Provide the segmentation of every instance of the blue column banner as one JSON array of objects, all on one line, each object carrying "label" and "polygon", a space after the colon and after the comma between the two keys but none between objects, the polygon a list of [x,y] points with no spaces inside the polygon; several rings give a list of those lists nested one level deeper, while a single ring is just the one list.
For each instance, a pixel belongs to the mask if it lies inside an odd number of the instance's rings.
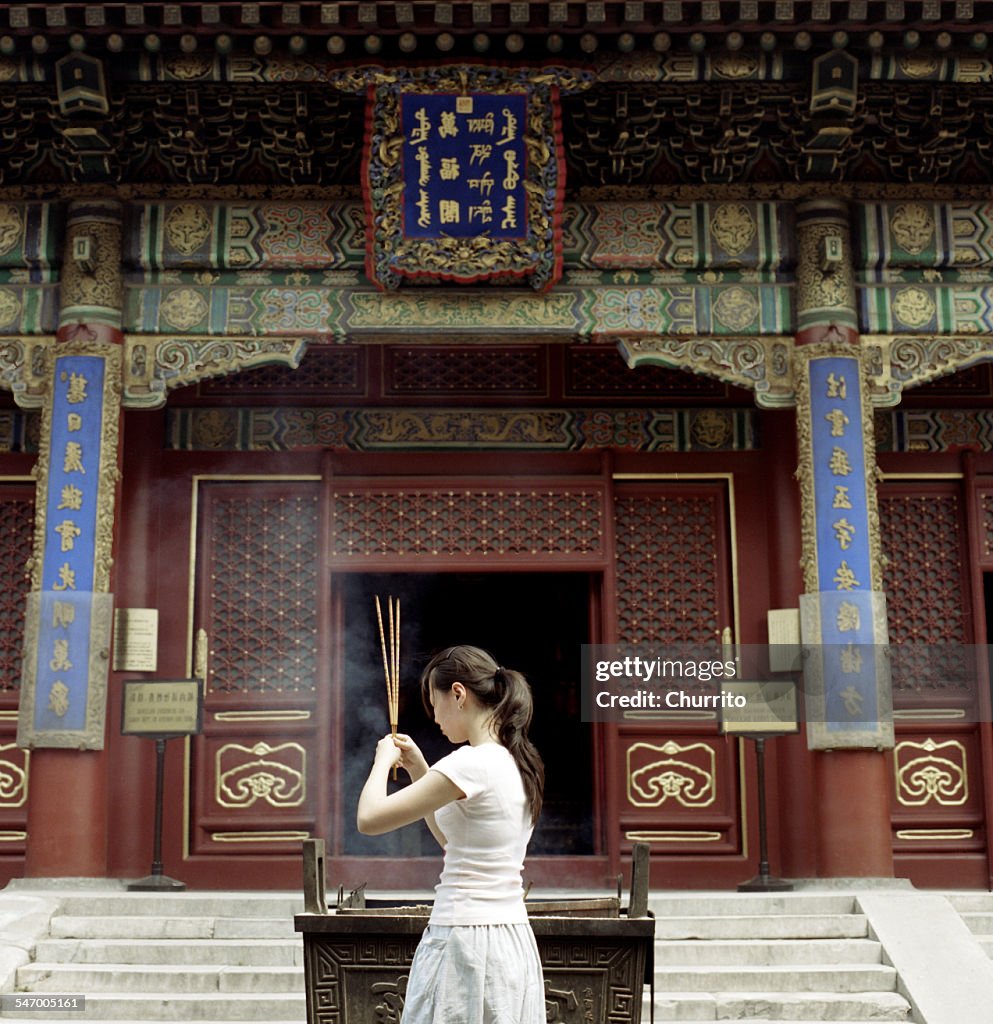
[{"label": "blue column banner", "polygon": [[875,486],[865,446],[862,384],[857,356],[831,355],[808,360],[810,458],[812,471],[815,559],[818,591],[801,597],[801,630],[805,651],[804,671],[807,700],[808,742],[812,749],[892,746],[893,728],[884,594],[873,590],[874,569],[870,527],[870,505]]},{"label": "blue column banner", "polygon": [[35,589],[29,596],[25,633],[25,655],[17,741],[23,746],[102,747],[113,599],[106,589],[109,538],[102,506],[113,499],[113,482],[116,471],[117,407],[108,409],[107,397],[118,381],[107,379],[120,362],[116,351],[112,363],[106,356],[68,355],[55,357],[51,404],[46,410],[42,442],[43,460],[39,469],[39,513],[35,552],[40,548],[40,571],[34,570]]}]

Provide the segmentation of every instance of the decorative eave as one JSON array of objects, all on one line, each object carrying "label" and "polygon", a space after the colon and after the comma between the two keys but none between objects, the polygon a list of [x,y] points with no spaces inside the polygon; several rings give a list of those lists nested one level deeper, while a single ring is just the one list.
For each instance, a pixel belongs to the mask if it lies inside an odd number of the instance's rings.
[{"label": "decorative eave", "polygon": [[701,51],[715,45],[733,50],[748,47],[804,49],[826,45],[879,47],[889,45],[986,48],[985,27],[993,23],[993,3],[982,0],[738,0],[627,2],[440,2],[416,0],[412,2],[108,4],[0,4],[0,52],[8,56],[26,47],[39,54],[84,42],[116,52],[144,47],[153,52],[176,48],[188,53],[205,46],[223,53],[237,51],[263,55],[278,51],[295,54],[320,51],[341,57],[371,54],[419,56],[482,54],[511,57],[527,50],[586,56],[644,49]]}]

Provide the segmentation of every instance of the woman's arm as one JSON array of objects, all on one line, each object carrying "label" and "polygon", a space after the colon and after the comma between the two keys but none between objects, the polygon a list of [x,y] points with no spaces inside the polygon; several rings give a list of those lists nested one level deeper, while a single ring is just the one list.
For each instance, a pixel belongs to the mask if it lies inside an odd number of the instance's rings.
[{"label": "woman's arm", "polygon": [[[398,733],[394,738],[394,742],[400,751],[400,758],[398,763],[408,772],[412,782],[416,782],[428,772],[429,767],[422,753],[416,743],[406,734]],[[424,821],[441,848],[445,849],[447,845],[447,838],[437,823],[434,812],[432,811],[424,815]]]},{"label": "woman's arm", "polygon": [[433,814],[437,809],[454,800],[464,797],[464,793],[445,776],[438,772],[427,771],[423,776],[406,788],[392,794],[387,794],[387,782],[390,769],[401,758],[401,751],[394,742],[392,736],[387,736],[378,742],[375,760],[358,802],[357,827],[361,833],[369,835],[383,834]]}]

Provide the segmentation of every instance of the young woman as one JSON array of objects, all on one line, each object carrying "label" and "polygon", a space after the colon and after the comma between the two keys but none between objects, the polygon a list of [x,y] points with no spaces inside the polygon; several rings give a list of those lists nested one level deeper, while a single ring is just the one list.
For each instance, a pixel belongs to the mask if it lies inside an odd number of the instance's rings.
[{"label": "young woman", "polygon": [[[422,818],[445,851],[443,868],[428,926],[414,954],[401,1024],[545,1024],[544,989],[539,957],[523,899],[521,873],[527,845],[541,807],[544,772],[541,759],[526,735],[532,716],[531,690],[522,674],[499,666],[487,652],[471,646],[454,646],[433,657],[421,675],[421,695],[426,710],[452,744],[465,744],[430,767],[416,744],[407,735],[385,736],[377,745],[374,764],[358,801],[358,829],[365,834],[381,834]],[[388,795],[387,777],[394,763],[407,769],[412,785]]]}]

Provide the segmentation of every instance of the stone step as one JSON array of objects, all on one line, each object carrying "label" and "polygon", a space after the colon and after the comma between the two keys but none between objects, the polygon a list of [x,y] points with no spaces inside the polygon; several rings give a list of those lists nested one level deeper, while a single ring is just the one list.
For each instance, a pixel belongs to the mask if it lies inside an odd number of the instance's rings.
[{"label": "stone step", "polygon": [[795,916],[800,915],[850,914],[856,911],[855,896],[835,893],[785,893],[779,894],[751,893],[705,894],[697,893],[677,894],[649,896],[648,906],[657,918],[668,916],[745,916],[782,914]]},{"label": "stone step", "polygon": [[159,939],[207,939],[214,938],[276,939],[299,938],[295,932],[292,917],[286,918],[163,917],[159,918],[141,915],[130,917],[113,917],[61,915],[52,918],[50,934],[54,938],[72,938],[93,939],[108,938]]},{"label": "stone step", "polygon": [[284,918],[303,912],[303,898],[295,894],[274,895],[263,893],[211,893],[195,892],[168,894],[146,893],[81,893],[68,893],[60,899],[61,913],[73,916],[112,916],[213,917],[220,916]]},{"label": "stone step", "polygon": [[269,939],[263,943],[255,939],[169,939],[153,941],[124,938],[89,939],[45,939],[37,942],[34,958],[41,962],[92,964],[167,964],[254,966],[300,966],[303,962],[303,943],[298,935],[295,939]]},{"label": "stone step", "polygon": [[745,939],[738,941],[655,941],[655,966],[697,965],[726,966],[740,965],[776,966],[781,965],[876,964],[882,963],[882,948],[879,943],[865,939],[840,940],[828,939],[813,939],[800,942],[784,939],[767,941]]},{"label": "stone step", "polygon": [[984,935],[993,934],[993,912],[986,913],[978,912],[960,912],[960,916],[971,932],[975,935]]},{"label": "stone step", "polygon": [[[910,1006],[902,996],[892,992],[870,993],[775,993],[732,992],[707,995],[696,993],[655,993],[654,1021],[701,1021],[732,1020],[756,1024],[773,1021],[779,1024],[806,1022],[823,1022],[861,1024],[898,1021],[906,1024],[912,1020]],[[642,1010],[642,1024],[650,1019],[650,1000],[646,995]]]},{"label": "stone step", "polygon": [[838,964],[830,966],[767,967],[763,966],[740,967],[709,966],[694,968],[684,967],[655,967],[655,991],[727,993],[731,992],[800,993],[808,992],[833,993],[882,993],[896,991],[896,971],[884,964]]},{"label": "stone step", "polygon": [[868,935],[867,919],[860,914],[815,915],[806,916],[779,914],[767,916],[682,916],[656,917],[656,939],[767,939],[862,938]]},{"label": "stone step", "polygon": [[945,893],[946,897],[953,907],[962,914],[971,913],[982,913],[993,914],[993,893],[981,891],[974,892],[963,892]]},{"label": "stone step", "polygon": [[[70,1020],[90,1022],[101,1021],[186,1021],[233,1022],[262,1021],[272,1024],[287,1022],[302,1024],[306,1019],[305,995],[294,995],[212,993],[178,994],[166,991],[139,994],[129,993],[86,993],[86,1012],[82,1015],[77,1011],[32,1011],[29,1018],[23,1018],[24,1024],[35,1024],[40,1020]],[[3,1016],[0,1020],[9,1024],[10,1018]]]},{"label": "stone step", "polygon": [[136,993],[165,991],[179,995],[207,993],[232,993],[275,994],[304,992],[304,975],[301,967],[270,967],[220,966],[210,967],[167,964],[79,964],[33,963],[17,969],[17,986],[19,990],[40,993],[48,992],[93,994],[100,993]]}]

